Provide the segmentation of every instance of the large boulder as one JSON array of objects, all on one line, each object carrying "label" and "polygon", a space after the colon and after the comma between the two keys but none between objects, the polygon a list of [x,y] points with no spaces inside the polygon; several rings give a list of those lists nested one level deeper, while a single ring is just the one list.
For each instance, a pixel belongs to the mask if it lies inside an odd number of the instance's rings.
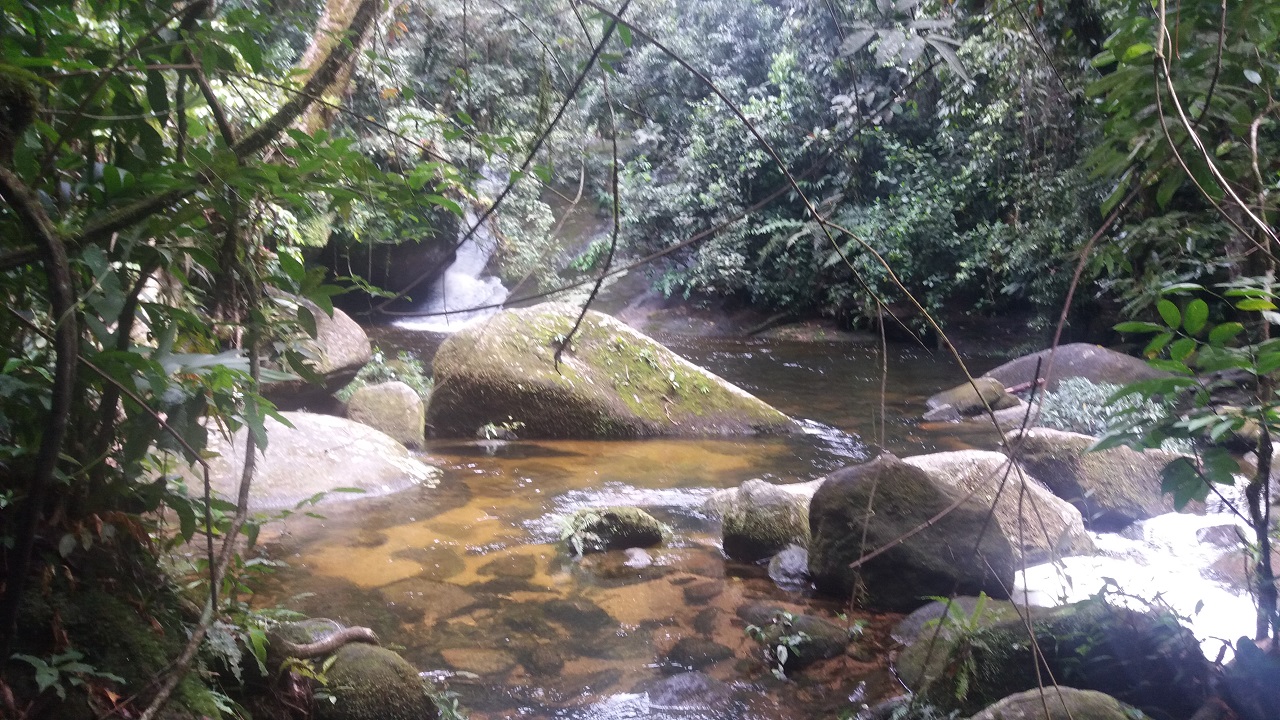
[{"label": "large boulder", "polygon": [[1087,526],[1094,531],[1118,531],[1133,522],[1176,510],[1172,499],[1163,495],[1161,474],[1166,465],[1178,458],[1179,454],[1158,450],[1137,451],[1125,446],[1096,452],[1087,452],[1096,440],[1091,436],[1043,428],[1033,428],[1024,432],[1012,431],[1005,436],[1006,445],[1017,448],[1017,456],[1025,468],[1058,496],[1074,505],[1081,513]]},{"label": "large boulder", "polygon": [[722,518],[723,550],[730,558],[746,562],[753,562],[768,558],[792,544],[807,548],[810,537],[809,522],[809,503],[821,480],[787,485],[777,485],[758,479],[746,480],[738,489],[718,493],[708,500],[708,507]]},{"label": "large boulder", "polygon": [[375,645],[356,643],[344,645],[335,655],[326,672],[326,688],[336,701],[314,703],[318,720],[433,720],[439,717],[438,710],[428,694],[429,690],[416,669],[393,651]]},{"label": "large boulder", "polygon": [[1036,373],[1037,363],[1040,363],[1040,375],[1045,381],[1046,388],[1051,391],[1056,389],[1059,381],[1064,378],[1081,377],[1096,383],[1111,383],[1121,385],[1143,380],[1167,377],[1168,373],[1153,368],[1144,361],[1100,346],[1086,343],[1075,343],[1059,346],[1053,356],[1052,368],[1048,367],[1050,350],[1045,350],[1015,359],[984,373],[983,378],[992,378],[1005,387],[1014,387],[1030,383]]},{"label": "large boulder", "polygon": [[347,405],[347,417],[381,431],[408,447],[419,447],[423,444],[425,427],[425,414],[422,400],[414,389],[399,380],[359,388],[352,395]]},{"label": "large boulder", "polygon": [[655,341],[608,316],[590,310],[557,363],[555,357],[559,343],[572,329],[580,308],[566,303],[549,303],[530,308],[502,311],[486,323],[457,332],[442,344],[433,361],[435,385],[427,411],[427,425],[440,436],[469,436],[485,425],[519,426],[521,438],[631,438],[661,436],[701,436],[793,432],[795,423],[780,412],[736,386],[684,360]]},{"label": "large boulder", "polygon": [[344,312],[335,308],[332,317],[310,300],[291,296],[277,297],[277,302],[294,304],[309,311],[315,320],[316,337],[302,341],[302,348],[312,357],[312,368],[324,381],[316,386],[303,380],[294,380],[265,383],[262,392],[282,410],[292,410],[329,401],[330,394],[350,383],[362,367],[372,359],[372,346],[363,328]]},{"label": "large boulder", "polygon": [[1020,564],[1034,565],[1064,556],[1088,553],[1095,548],[1085,529],[1081,514],[1074,506],[1053,494],[1049,489],[1001,453],[977,450],[963,450],[907,458],[903,461],[924,471],[937,482],[951,484],[964,493],[974,491],[973,499],[988,507],[994,503],[994,519],[1011,543]]},{"label": "large boulder", "polygon": [[1049,677],[1064,685],[1106,693],[1160,720],[1187,719],[1201,706],[1208,694],[1210,668],[1194,635],[1172,617],[1113,605],[1099,597],[1051,609],[1029,610],[1032,635],[1023,617],[994,622],[963,622],[956,632],[922,633],[918,641],[898,655],[896,669],[899,677],[908,687],[942,708],[971,714],[1017,692],[1038,688]]},{"label": "large boulder", "polygon": [[[810,572],[818,590],[846,598],[854,591],[855,579],[860,575],[870,606],[884,610],[909,611],[927,602],[929,597],[956,593],[974,595],[984,592],[993,597],[1007,598],[1017,565],[1012,546],[996,523],[988,523],[989,507],[960,491],[955,485],[934,480],[929,474],[886,453],[870,463],[845,468],[830,474],[816,492],[810,504]],[[886,548],[855,571],[848,567],[864,555]]]},{"label": "large boulder", "polygon": [[1061,686],[1051,686],[1017,693],[1003,699],[973,716],[970,720],[1143,720],[1147,717],[1138,710],[1104,693]]},{"label": "large boulder", "polygon": [[1008,393],[1004,384],[995,379],[984,377],[975,379],[973,383],[967,382],[945,391],[936,394],[927,399],[926,404],[931,413],[951,407],[961,416],[973,415],[983,412],[988,405],[993,410],[1000,410],[1015,407],[1019,404],[1018,398]]},{"label": "large boulder", "polygon": [[[349,498],[385,494],[424,482],[434,482],[440,473],[412,457],[404,446],[378,430],[344,418],[297,412],[286,412],[281,415],[294,427],[289,427],[271,418],[266,419],[268,444],[265,450],[259,449],[248,507],[254,511],[292,508],[319,493],[352,487],[363,494],[343,494]],[[222,496],[233,499],[237,496],[242,472],[248,429],[243,427],[229,439],[211,431],[209,449],[218,454],[209,460],[211,486]],[[198,465],[186,471],[188,486],[199,487],[203,479]]]}]

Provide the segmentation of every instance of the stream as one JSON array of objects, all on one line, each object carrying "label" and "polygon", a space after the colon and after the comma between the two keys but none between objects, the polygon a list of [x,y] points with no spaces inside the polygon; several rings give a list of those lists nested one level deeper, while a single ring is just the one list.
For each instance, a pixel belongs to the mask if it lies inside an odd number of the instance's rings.
[{"label": "stream", "polygon": [[[674,336],[657,338],[678,353],[739,385],[803,422],[804,433],[789,437],[624,442],[428,440],[422,459],[444,471],[438,488],[416,487],[395,495],[323,507],[324,519],[294,516],[267,546],[272,557],[288,563],[267,579],[254,601],[373,628],[386,643],[457,695],[474,718],[834,718],[844,710],[902,692],[885,661],[894,644],[888,634],[899,616],[847,612],[840,602],[778,588],[763,567],[727,561],[719,549],[719,524],[701,510],[709,493],[756,477],[779,483],[802,482],[875,455],[866,439],[882,437],[883,448],[901,456],[975,447],[993,449],[997,439],[989,428],[921,424],[916,420],[928,395],[952,384],[959,373],[948,359],[915,346],[891,345],[883,403],[888,422],[881,424],[880,356],[876,347],[852,342],[798,342]],[[858,652],[814,666],[785,681],[775,678],[736,612],[759,601],[832,619],[867,622]],[[559,542],[560,520],[579,508],[632,505],[644,508],[674,528],[674,537],[661,548],[569,558]],[[443,336],[408,327],[371,328],[373,342],[389,353],[403,348],[430,358]],[[1110,555],[1107,567],[1077,568],[1072,592],[1091,594],[1099,578],[1141,565],[1127,545]],[[1247,633],[1252,611],[1247,600],[1219,589],[1209,608],[1227,617],[1226,626],[1200,633],[1226,637],[1243,620]],[[1003,358],[966,358],[976,375]],[[693,662],[704,675],[683,674]],[[705,652],[690,662],[690,647]]]}]

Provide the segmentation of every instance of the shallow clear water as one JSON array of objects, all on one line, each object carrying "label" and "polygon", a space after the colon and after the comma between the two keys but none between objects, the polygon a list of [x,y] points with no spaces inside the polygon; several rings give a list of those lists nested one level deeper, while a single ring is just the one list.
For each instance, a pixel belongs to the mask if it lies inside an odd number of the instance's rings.
[{"label": "shallow clear water", "polygon": [[[291,518],[269,548],[290,565],[273,576],[255,600],[371,627],[415,664],[457,693],[476,718],[833,718],[842,709],[900,692],[886,664],[894,615],[851,614],[868,625],[856,653],[815,666],[786,683],[773,677],[736,612],[758,601],[837,619],[844,610],[840,603],[778,588],[762,567],[726,561],[719,548],[719,526],[700,509],[709,493],[756,477],[779,483],[806,481],[875,455],[870,438],[883,438],[883,448],[902,456],[971,447],[994,448],[997,438],[989,428],[918,424],[925,396],[954,383],[959,374],[946,359],[914,347],[891,347],[881,422],[880,356],[873,345],[661,337],[670,347],[803,421],[804,432],[791,437],[623,442],[431,441],[424,458],[444,470],[440,485],[323,509],[328,519]],[[661,548],[569,558],[559,542],[560,520],[577,509],[623,504],[644,507],[673,528],[673,538]],[[708,678],[690,679],[668,654],[678,642],[712,642],[726,657],[701,668]],[[440,337],[386,326],[370,333],[384,350],[410,349],[430,358]],[[997,358],[975,358],[970,365],[975,374],[998,362]]]}]

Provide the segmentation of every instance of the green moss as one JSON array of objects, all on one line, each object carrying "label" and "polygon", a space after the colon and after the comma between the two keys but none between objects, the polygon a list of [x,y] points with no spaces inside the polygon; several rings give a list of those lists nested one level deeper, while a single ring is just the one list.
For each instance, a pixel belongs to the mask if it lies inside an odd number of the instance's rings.
[{"label": "green moss", "polygon": [[578,309],[562,303],[500,313],[480,331],[462,331],[446,341],[435,358],[434,367],[444,392],[435,394],[428,410],[428,423],[447,434],[469,435],[486,423],[512,420],[525,423],[524,437],[596,437],[619,438],[664,435],[697,435],[790,430],[790,421],[778,411],[679,358],[658,343],[599,313],[589,312],[556,365],[555,352],[576,321]]},{"label": "green moss", "polygon": [[438,711],[416,669],[393,651],[378,646],[361,643],[346,644],[335,654],[333,663],[327,674],[327,691],[333,696],[334,702],[327,702],[321,699],[316,702],[316,716],[321,720],[433,720],[438,717]]},{"label": "green moss", "polygon": [[650,547],[660,544],[669,533],[669,528],[645,511],[632,507],[588,508],[577,511],[564,522],[562,538],[576,554],[637,547]]},{"label": "green moss", "polygon": [[1032,641],[1021,618],[980,625],[955,634],[942,633],[932,652],[923,638],[900,655],[897,670],[905,682],[940,706],[970,714],[1018,692],[1038,687],[1048,669],[1059,684],[1103,692],[1152,713],[1184,718],[1194,713],[1206,695],[1209,668],[1193,635],[1168,617],[1115,607],[1098,598],[1058,608],[1033,611],[1032,626],[1042,662],[1038,672]]}]

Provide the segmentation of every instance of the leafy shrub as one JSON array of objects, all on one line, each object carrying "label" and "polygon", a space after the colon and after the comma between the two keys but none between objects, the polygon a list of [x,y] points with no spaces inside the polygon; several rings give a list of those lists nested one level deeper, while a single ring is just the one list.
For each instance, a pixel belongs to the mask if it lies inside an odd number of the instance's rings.
[{"label": "leafy shrub", "polygon": [[[1039,425],[1053,429],[1082,433],[1099,437],[1121,428],[1132,428],[1139,431],[1153,426],[1168,414],[1167,405],[1154,399],[1131,395],[1114,398],[1122,386],[1109,383],[1096,383],[1084,378],[1068,378],[1062,380],[1056,390],[1045,394],[1039,417]],[[1165,441],[1164,449],[1182,452],[1191,450],[1189,443],[1172,439]]]},{"label": "leafy shrub", "polygon": [[402,350],[395,358],[389,359],[381,349],[375,348],[372,359],[358,373],[354,380],[335,394],[341,402],[348,402],[356,391],[363,387],[393,381],[400,381],[412,388],[425,402],[430,394],[433,384],[432,378],[428,376],[422,362],[411,354]]}]

